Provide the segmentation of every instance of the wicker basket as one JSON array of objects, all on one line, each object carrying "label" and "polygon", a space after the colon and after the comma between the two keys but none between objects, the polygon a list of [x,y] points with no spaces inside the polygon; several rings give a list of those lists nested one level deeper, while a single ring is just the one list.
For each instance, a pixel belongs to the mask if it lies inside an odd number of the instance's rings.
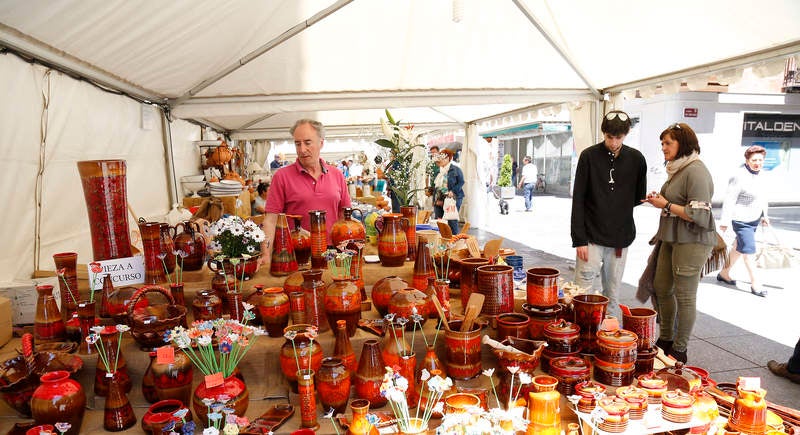
[{"label": "wicker basket", "polygon": [[[154,285],[149,285],[141,288],[133,295],[127,309],[128,321],[132,335],[142,348],[151,350],[164,344],[163,338],[166,331],[180,325],[187,313],[187,308],[181,305],[176,305],[173,297],[167,289]],[[146,308],[134,309],[142,297],[152,292],[159,293],[169,302],[165,305],[153,305]]]}]

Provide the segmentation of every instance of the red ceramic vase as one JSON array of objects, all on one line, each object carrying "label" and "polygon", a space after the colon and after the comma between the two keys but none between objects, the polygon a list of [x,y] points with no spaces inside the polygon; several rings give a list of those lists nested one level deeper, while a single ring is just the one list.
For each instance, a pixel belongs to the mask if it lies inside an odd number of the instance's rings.
[{"label": "red ceramic vase", "polygon": [[298,380],[298,392],[301,411],[301,428],[306,428],[314,430],[318,429],[319,425],[317,421],[317,409],[315,393],[315,372],[312,370],[308,371],[303,370],[295,372]]},{"label": "red ceramic vase", "polygon": [[[118,333],[115,327],[111,326],[107,326],[99,334],[109,363],[111,372],[107,371],[102,359],[98,357],[96,361],[94,392],[96,396],[108,397],[111,382],[115,381],[125,394],[129,393],[132,388],[132,382],[129,374],[126,360],[122,353],[121,347],[117,352],[118,342]],[[116,359],[116,371],[113,363]]]},{"label": "red ceramic vase", "polygon": [[286,377],[293,391],[297,392],[297,381],[296,374],[298,370],[298,363],[301,370],[311,369],[317,371],[321,366],[323,356],[323,352],[320,343],[315,340],[312,345],[305,332],[312,325],[304,324],[290,325],[284,329],[284,333],[291,331],[298,332],[293,345],[291,340],[287,339],[281,348],[279,357],[281,369],[283,373]]},{"label": "red ceramic vase", "polygon": [[358,367],[354,381],[356,398],[368,400],[371,408],[379,408],[385,405],[387,401],[385,397],[381,395],[380,387],[383,381],[385,370],[385,365],[379,343],[377,339],[369,339],[364,342],[361,352]]},{"label": "red ceramic vase", "polygon": [[135,425],[137,420],[132,407],[123,386],[123,380],[130,384],[130,379],[126,376],[124,380],[115,373],[110,379],[108,389],[108,393],[104,405],[104,430],[115,432],[125,430]]},{"label": "red ceramic vase", "polygon": [[245,383],[239,378],[233,375],[224,379],[223,384],[218,386],[207,388],[204,380],[197,386],[192,397],[192,408],[199,422],[207,427],[209,420],[207,417],[209,409],[203,402],[204,397],[216,400],[221,394],[231,398],[224,406],[234,409],[234,414],[238,416],[242,416],[246,413],[249,403],[249,392]]},{"label": "red ceramic vase", "polygon": [[333,356],[341,359],[351,375],[351,377],[354,376],[357,369],[357,362],[352,345],[351,344],[347,330],[347,325],[345,320],[338,320],[336,324],[335,335],[335,342]]},{"label": "red ceramic vase", "polygon": [[357,208],[344,207],[342,210],[343,218],[335,222],[331,228],[331,244],[338,248],[343,242],[353,240],[366,240],[366,231],[364,225],[359,220],[352,217],[356,213],[363,218],[363,214],[361,210]]},{"label": "red ceramic vase", "polygon": [[117,258],[131,257],[126,188],[126,164],[124,160],[77,161],[78,168],[81,179],[91,232],[93,253],[93,260],[98,261]]},{"label": "red ceramic vase", "polygon": [[397,276],[388,276],[378,280],[373,286],[371,293],[372,303],[375,307],[382,317],[389,313],[388,309],[390,300],[396,291],[410,287],[408,282]]},{"label": "red ceramic vase", "polygon": [[311,268],[324,269],[327,267],[327,263],[322,254],[327,250],[328,245],[326,219],[326,212],[322,210],[309,210],[310,222],[311,254]]},{"label": "red ceramic vase", "polygon": [[270,287],[263,290],[263,294],[259,299],[257,303],[257,308],[262,320],[265,329],[270,337],[280,337],[288,323],[290,308],[289,298],[284,291],[282,287]]},{"label": "red ceramic vase", "polygon": [[400,206],[400,214],[409,221],[405,231],[408,249],[406,259],[408,261],[415,261],[417,248],[416,224],[417,220],[417,206]]},{"label": "red ceramic vase", "polygon": [[328,331],[330,328],[326,315],[325,306],[325,291],[326,285],[322,278],[323,271],[319,269],[313,269],[302,273],[304,280],[302,286],[305,297],[306,321],[310,324],[319,328],[320,333]]},{"label": "red ceramic vase", "polygon": [[382,266],[387,267],[397,267],[403,265],[407,255],[408,249],[408,243],[405,231],[410,224],[408,220],[398,213],[387,213],[382,216],[383,220],[383,227],[379,230],[378,241],[378,254]]},{"label": "red ceramic vase", "polygon": [[302,215],[288,215],[286,216],[294,221],[294,228],[291,232],[291,236],[296,259],[299,268],[308,268],[311,255],[311,237],[310,232],[302,228],[301,224],[302,220]]},{"label": "red ceramic vase", "polygon": [[63,253],[58,253],[53,255],[56,270],[59,274],[59,281],[62,319],[66,322],[70,314],[76,311],[77,307],[77,301],[81,299],[78,286],[77,271],[77,260],[78,254],[73,252],[67,252]]},{"label": "red ceramic vase", "polygon": [[477,271],[478,267],[488,265],[489,263],[489,259],[481,258],[465,258],[460,260],[460,295],[462,308],[466,306],[470,295],[477,290]]},{"label": "red ceramic vase", "polygon": [[71,435],[79,435],[85,410],[86,398],[85,392],[79,383],[69,378],[69,373],[65,371],[52,371],[41,376],[41,385],[35,390],[31,399],[31,405],[32,415],[35,421],[40,424],[54,424],[60,422],[66,422],[71,424],[71,429],[65,433]]},{"label": "red ceramic vase", "polygon": [[346,409],[350,393],[351,380],[349,371],[341,359],[334,357],[327,357],[322,360],[321,368],[316,373],[315,385],[320,396],[320,401],[324,410],[334,409],[336,413],[344,413]]},{"label": "red ceramic vase", "polygon": [[354,336],[358,322],[361,316],[361,293],[357,286],[348,278],[338,278],[334,277],[332,283],[326,287],[324,300],[326,315],[331,329],[335,330],[337,321],[342,320],[346,321],[348,337]]},{"label": "red ceramic vase", "polygon": [[293,242],[286,214],[280,213],[277,218],[273,243],[272,256],[270,266],[270,274],[274,276],[286,276],[293,272],[298,270],[298,263],[295,256]]},{"label": "red ceramic vase", "polygon": [[37,343],[64,341],[66,332],[65,324],[52,293],[53,289],[53,285],[39,285],[35,287],[38,294],[35,317],[34,330],[34,337]]},{"label": "red ceramic vase", "polygon": [[495,316],[502,313],[513,312],[514,306],[514,299],[513,290],[514,286],[513,277],[513,267],[505,265],[487,265],[478,267],[477,272],[477,292],[484,294],[485,298],[481,314]]}]

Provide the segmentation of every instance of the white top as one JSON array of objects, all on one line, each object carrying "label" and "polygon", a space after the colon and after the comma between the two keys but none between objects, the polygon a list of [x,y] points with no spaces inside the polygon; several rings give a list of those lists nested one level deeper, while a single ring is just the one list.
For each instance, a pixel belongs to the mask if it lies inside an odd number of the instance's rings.
[{"label": "white top", "polygon": [[535,164],[531,163],[523,165],[522,172],[522,178],[521,183],[535,183],[537,179],[538,169]]},{"label": "white top", "polygon": [[349,167],[349,176],[354,177],[360,177],[362,176],[364,167],[360,164],[359,163],[355,163]]},{"label": "white top", "polygon": [[734,175],[730,178],[722,210],[720,226],[729,226],[731,221],[750,222],[757,220],[762,216],[767,217],[768,202],[767,197],[769,191],[767,176],[763,169],[757,174],[752,173],[743,165],[735,171]]}]

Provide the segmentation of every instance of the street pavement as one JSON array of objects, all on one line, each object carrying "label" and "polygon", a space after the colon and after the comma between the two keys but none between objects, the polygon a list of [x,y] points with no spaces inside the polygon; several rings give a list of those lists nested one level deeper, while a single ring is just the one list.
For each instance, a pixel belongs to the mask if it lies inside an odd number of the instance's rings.
[{"label": "street pavement", "polygon": [[[706,368],[717,382],[735,382],[738,376],[761,376],[763,387],[768,391],[767,400],[800,410],[800,385],[772,375],[765,365],[770,358],[784,363],[789,358],[800,334],[800,293],[797,286],[799,266],[788,269],[757,270],[769,295],[764,299],[751,294],[749,277],[742,261],[731,271],[731,278],[737,280],[737,287],[719,285],[714,272],[703,278],[698,288],[697,308],[698,316],[688,350],[689,364]],[[485,227],[470,229],[480,242],[500,236],[504,238],[503,246],[515,249],[524,259],[524,267],[549,266],[560,269],[562,278],[573,281],[575,252],[571,245],[570,230],[571,198],[548,195],[535,196],[533,212],[525,212],[523,198],[519,195],[510,201],[510,214],[501,215],[495,199],[490,195]],[[659,210],[645,204],[635,208],[636,239],[629,249],[619,302],[633,307],[642,305],[634,297],[639,278],[645,267],[651,248],[648,242],[657,230]],[[770,209],[774,232],[782,245],[792,248],[800,260],[800,207],[776,207]],[[718,217],[721,211],[715,208],[714,215]]]}]

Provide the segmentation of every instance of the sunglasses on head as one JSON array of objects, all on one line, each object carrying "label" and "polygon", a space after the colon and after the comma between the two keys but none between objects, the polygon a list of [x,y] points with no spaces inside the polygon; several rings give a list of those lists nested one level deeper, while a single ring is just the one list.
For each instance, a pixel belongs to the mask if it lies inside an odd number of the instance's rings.
[{"label": "sunglasses on head", "polygon": [[611,121],[615,119],[618,119],[623,122],[627,121],[629,118],[627,114],[623,112],[610,112],[605,116],[606,120]]},{"label": "sunglasses on head", "polygon": [[681,130],[682,128],[679,123],[674,123],[667,128],[672,129],[674,129]]}]

